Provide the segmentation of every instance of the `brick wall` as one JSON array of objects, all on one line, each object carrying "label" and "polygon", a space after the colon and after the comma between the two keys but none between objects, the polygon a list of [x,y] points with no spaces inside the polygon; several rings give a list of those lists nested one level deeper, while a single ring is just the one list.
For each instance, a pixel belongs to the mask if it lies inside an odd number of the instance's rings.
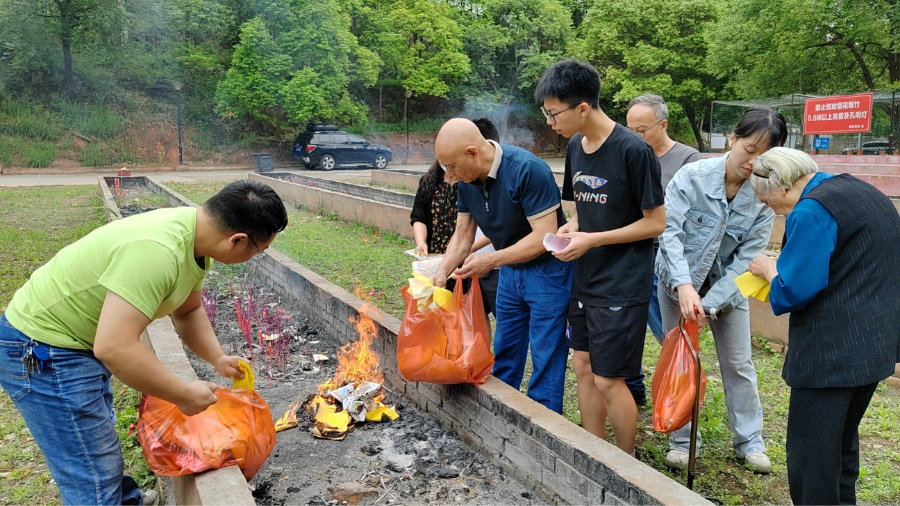
[{"label": "brick wall", "polygon": [[[459,385],[449,386],[407,382],[398,372],[396,350],[400,321],[370,305],[368,312],[379,329],[372,348],[380,354],[386,389],[407,398],[432,415],[446,427],[456,432],[470,445],[480,450],[525,485],[552,503],[585,504],[709,504],[704,498],[594,436],[492,377],[483,385]],[[253,260],[250,267],[258,279],[284,298],[289,299],[314,322],[344,342],[358,339],[358,332],[349,319],[358,315],[366,303],[271,248],[267,253]]]},{"label": "brick wall", "polygon": [[393,205],[412,208],[415,195],[364,185],[360,185],[303,175],[288,173],[269,173],[262,175],[291,182],[300,185],[327,190],[334,192],[377,201]]},{"label": "brick wall", "polygon": [[377,227],[381,230],[393,232],[404,237],[411,238],[413,230],[409,223],[410,208],[384,203],[366,198],[356,197],[333,191],[289,182],[257,174],[250,173],[247,178],[265,183],[275,190],[283,200],[301,204],[308,208],[328,213],[334,212],[339,216],[344,219]]}]

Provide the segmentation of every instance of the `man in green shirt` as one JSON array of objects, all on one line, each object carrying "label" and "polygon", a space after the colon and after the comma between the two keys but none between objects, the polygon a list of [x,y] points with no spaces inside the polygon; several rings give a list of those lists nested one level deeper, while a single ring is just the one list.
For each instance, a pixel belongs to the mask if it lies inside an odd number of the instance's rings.
[{"label": "man in green shirt", "polygon": [[212,259],[228,264],[245,262],[268,247],[277,233],[287,226],[287,214],[281,199],[268,185],[243,179],[228,185],[199,208],[168,208],[133,216],[98,228],[80,240],[62,249],[18,290],[0,320],[0,385],[10,395],[43,453],[65,504],[142,504],[143,499],[134,480],[126,476],[112,409],[111,374],[140,392],[172,402],[186,415],[198,414],[215,402],[216,384],[201,381],[185,382],[168,370],[139,338],[151,321],[170,315],[184,343],[225,377],[243,377],[238,369],[239,357],[225,354],[202,306],[200,291]]}]

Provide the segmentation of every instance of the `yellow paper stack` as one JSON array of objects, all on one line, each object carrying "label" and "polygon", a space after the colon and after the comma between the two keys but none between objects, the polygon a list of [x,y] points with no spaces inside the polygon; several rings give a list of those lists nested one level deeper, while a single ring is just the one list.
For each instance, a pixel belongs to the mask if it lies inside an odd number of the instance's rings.
[{"label": "yellow paper stack", "polygon": [[444,288],[433,286],[430,279],[414,272],[413,277],[408,279],[409,283],[408,291],[417,302],[417,307],[420,312],[424,312],[430,308],[440,307],[449,311],[451,306],[452,292]]},{"label": "yellow paper stack", "polygon": [[770,283],[766,279],[755,276],[749,271],[735,278],[735,282],[744,297],[753,297],[764,302],[769,302]]}]

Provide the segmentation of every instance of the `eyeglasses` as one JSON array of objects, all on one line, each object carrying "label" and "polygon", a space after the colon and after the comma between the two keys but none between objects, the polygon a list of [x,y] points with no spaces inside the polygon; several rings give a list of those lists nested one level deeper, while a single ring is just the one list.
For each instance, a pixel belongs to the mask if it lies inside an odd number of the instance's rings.
[{"label": "eyeglasses", "polygon": [[642,136],[643,137],[645,137],[645,133],[651,129],[655,126],[661,123],[665,118],[658,121],[652,125],[642,130],[636,130],[630,127],[628,127],[630,130]]},{"label": "eyeglasses", "polygon": [[264,253],[265,249],[260,249],[258,245],[251,235],[247,234],[248,239],[252,242],[257,251],[253,256],[257,256]]},{"label": "eyeglasses", "polygon": [[542,112],[547,120],[552,124],[556,124],[556,116],[562,113],[575,108],[581,104],[577,104],[579,105],[569,107],[569,108],[553,113],[551,113],[544,108],[545,107],[540,107],[541,112]]}]

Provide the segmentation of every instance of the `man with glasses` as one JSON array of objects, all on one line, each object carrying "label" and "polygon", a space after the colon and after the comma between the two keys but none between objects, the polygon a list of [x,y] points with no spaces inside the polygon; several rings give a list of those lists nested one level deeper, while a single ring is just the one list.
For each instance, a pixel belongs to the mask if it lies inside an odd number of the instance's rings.
[{"label": "man with glasses", "polygon": [[[662,97],[654,94],[643,94],[630,101],[626,119],[628,128],[640,136],[653,150],[659,162],[661,170],[661,182],[664,196],[667,185],[674,175],[682,166],[701,159],[701,154],[696,149],[673,140],[667,135],[668,117],[668,107]],[[656,339],[661,342],[669,329],[663,329],[657,294],[658,280],[654,274],[653,290],[649,308],[648,324]],[[646,389],[644,383],[644,375],[642,371],[637,376],[627,379],[626,382],[637,404],[642,405],[646,403]],[[658,250],[658,239],[654,237],[654,259]]]},{"label": "man with glasses", "polygon": [[[522,381],[530,347],[533,369],[528,388],[528,397],[561,414],[567,355],[564,335],[567,308],[572,278],[570,265],[551,256],[542,245],[544,235],[556,232],[565,219],[561,206],[559,190],[548,164],[524,149],[486,140],[471,121],[456,117],[445,123],[434,142],[438,160],[445,170],[445,182],[458,184],[458,208],[457,227],[434,279],[434,285],[443,286],[451,272],[460,278],[482,277],[500,266],[494,311],[496,324],[493,346],[495,359],[494,376],[518,390]],[[491,253],[469,253],[476,234],[476,222],[497,250]]]},{"label": "man with glasses", "polygon": [[658,162],[651,148],[638,137],[608,117],[599,106],[601,83],[599,73],[590,64],[568,59],[555,63],[542,75],[535,92],[535,101],[542,104],[547,123],[558,133],[570,138],[566,153],[563,199],[575,200],[576,212],[557,234],[572,240],[565,249],[553,254],[559,259],[574,263],[574,278],[568,316],[571,332],[569,347],[573,349],[579,408],[584,429],[606,440],[606,421],[608,417],[618,448],[634,455],[637,417],[636,403],[625,382],[625,378],[636,376],[640,371],[653,278],[652,239],[664,231],[666,220]]},{"label": "man with glasses", "polygon": [[216,401],[215,384],[197,380],[187,383],[171,373],[139,338],[152,320],[170,316],[183,342],[224,377],[244,377],[238,369],[239,357],[225,355],[201,302],[201,288],[213,260],[228,264],[245,262],[266,249],[287,223],[287,212],[278,194],[265,184],[242,179],[228,185],[198,208],[184,207],[160,209],[119,220],[99,228],[58,252],[48,263],[37,269],[16,293],[0,320],[0,386],[11,396],[43,454],[65,504],[155,504],[159,499],[155,491],[141,492],[133,479],[124,474],[123,456],[112,411],[112,374],[137,391],[172,402],[186,415],[198,414]]}]

